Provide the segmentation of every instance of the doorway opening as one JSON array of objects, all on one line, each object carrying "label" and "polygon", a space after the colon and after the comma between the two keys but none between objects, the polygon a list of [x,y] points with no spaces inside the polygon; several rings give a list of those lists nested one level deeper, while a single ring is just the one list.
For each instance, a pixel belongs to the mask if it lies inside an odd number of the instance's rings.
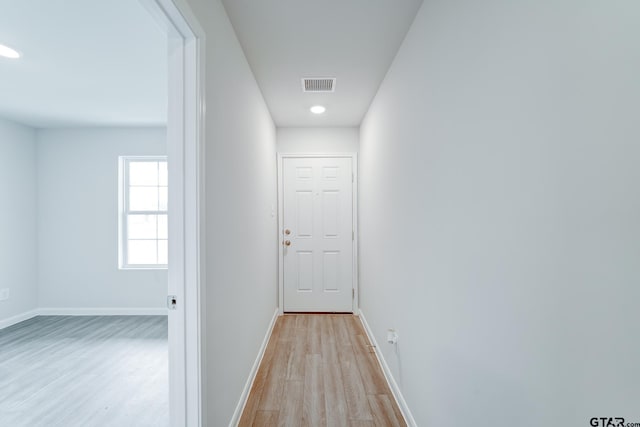
[{"label": "doorway opening", "polygon": [[[3,169],[10,171],[1,192],[19,214],[2,221],[19,231],[7,237],[0,253],[16,253],[8,264],[16,264],[9,281],[4,274],[0,294],[0,346],[3,369],[16,375],[3,377],[4,396],[16,396],[14,401],[0,397],[0,418],[11,425],[43,423],[119,423],[138,407],[154,420],[142,424],[182,426],[201,424],[200,265],[201,174],[202,114],[201,102],[203,33],[182,0],[143,0],[139,3],[121,2],[124,6],[86,2],[71,2],[66,9],[40,2],[22,2],[2,17],[3,31],[21,47],[22,60],[2,63],[3,99],[0,126]],[[126,201],[118,224],[118,191]],[[161,35],[147,11],[160,23],[170,43]],[[53,347],[36,347],[33,337]],[[32,78],[38,71],[52,79]],[[167,328],[170,365],[167,369]],[[51,363],[37,354],[55,357]],[[169,317],[164,302],[169,295]],[[166,208],[167,187],[172,191]],[[166,84],[167,55],[170,70]],[[169,154],[168,162],[157,157]],[[118,174],[126,177],[121,186]],[[37,83],[23,83],[30,77]]]},{"label": "doorway opening", "polygon": [[168,172],[171,195],[169,202],[169,264],[167,305],[169,309],[169,379],[170,423],[171,427],[201,425],[204,418],[202,405],[203,395],[202,377],[203,365],[201,336],[204,323],[202,306],[203,297],[204,266],[199,262],[204,249],[204,239],[199,238],[204,231],[201,221],[204,216],[204,168],[203,164],[204,124],[204,32],[189,7],[182,0],[140,0],[168,34],[169,72],[167,134]]}]

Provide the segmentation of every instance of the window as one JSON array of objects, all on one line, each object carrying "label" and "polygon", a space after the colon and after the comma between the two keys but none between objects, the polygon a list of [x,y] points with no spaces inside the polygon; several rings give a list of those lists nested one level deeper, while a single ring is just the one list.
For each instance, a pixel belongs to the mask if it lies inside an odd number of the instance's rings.
[{"label": "window", "polygon": [[120,157],[120,215],[119,219],[120,239],[120,268],[124,269],[143,268],[166,268],[168,263],[168,224],[167,219],[168,185],[167,161],[165,156],[155,156],[153,157]]}]

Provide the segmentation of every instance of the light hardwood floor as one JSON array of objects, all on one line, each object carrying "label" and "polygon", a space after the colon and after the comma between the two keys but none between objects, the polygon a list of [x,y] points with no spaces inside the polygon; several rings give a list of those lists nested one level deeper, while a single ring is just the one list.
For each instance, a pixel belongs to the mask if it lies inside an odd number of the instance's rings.
[{"label": "light hardwood floor", "polygon": [[67,427],[116,426],[149,426],[160,427],[168,425],[168,352],[166,316],[39,316],[0,331],[0,426],[15,427],[63,426]]},{"label": "light hardwood floor", "polygon": [[316,426],[339,427],[406,426],[384,377],[373,350],[357,317],[350,315],[318,314],[303,315],[282,315],[277,321],[239,424],[241,427],[256,426]]}]

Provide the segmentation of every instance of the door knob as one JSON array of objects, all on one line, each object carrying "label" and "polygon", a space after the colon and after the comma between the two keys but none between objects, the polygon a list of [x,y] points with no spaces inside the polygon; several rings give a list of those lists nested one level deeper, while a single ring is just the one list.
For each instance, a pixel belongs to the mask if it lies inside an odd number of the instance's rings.
[{"label": "door knob", "polygon": [[285,229],[284,233],[286,234],[284,235],[290,235],[291,233],[290,229]]},{"label": "door knob", "polygon": [[285,240],[284,243],[284,245],[288,247],[289,246],[291,245],[291,241],[289,240]]}]

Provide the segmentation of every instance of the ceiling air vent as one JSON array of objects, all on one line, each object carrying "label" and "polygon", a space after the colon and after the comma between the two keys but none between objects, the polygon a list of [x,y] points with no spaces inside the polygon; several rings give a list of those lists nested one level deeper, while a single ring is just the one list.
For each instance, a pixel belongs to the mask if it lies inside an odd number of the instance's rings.
[{"label": "ceiling air vent", "polygon": [[336,78],[303,78],[302,81],[303,92],[315,92],[313,93],[322,92],[334,92],[335,86]]}]

